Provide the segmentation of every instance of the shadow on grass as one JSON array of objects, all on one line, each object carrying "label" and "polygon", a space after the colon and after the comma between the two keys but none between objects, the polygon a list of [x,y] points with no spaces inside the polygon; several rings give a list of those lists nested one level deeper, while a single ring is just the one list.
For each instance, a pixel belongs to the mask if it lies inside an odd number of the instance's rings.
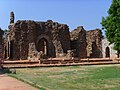
[{"label": "shadow on grass", "polygon": [[6,68],[2,69],[0,69],[0,74],[7,74],[11,73],[10,69]]}]

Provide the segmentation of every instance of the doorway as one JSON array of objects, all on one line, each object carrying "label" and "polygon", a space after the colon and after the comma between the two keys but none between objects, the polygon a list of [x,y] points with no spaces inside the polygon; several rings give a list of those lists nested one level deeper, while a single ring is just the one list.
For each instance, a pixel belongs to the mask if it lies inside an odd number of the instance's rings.
[{"label": "doorway", "polygon": [[48,42],[45,38],[41,38],[38,43],[37,45],[37,49],[39,53],[41,51],[46,55],[48,55]]},{"label": "doorway", "polygon": [[106,47],[106,58],[110,57],[110,48],[108,47]]},{"label": "doorway", "polygon": [[10,57],[9,55],[10,59],[13,59],[13,41],[10,41]]}]

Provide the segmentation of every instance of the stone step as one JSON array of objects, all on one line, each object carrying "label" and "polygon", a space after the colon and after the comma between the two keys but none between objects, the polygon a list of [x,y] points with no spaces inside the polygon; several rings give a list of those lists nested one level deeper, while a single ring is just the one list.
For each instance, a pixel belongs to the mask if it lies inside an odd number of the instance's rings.
[{"label": "stone step", "polygon": [[3,67],[6,68],[26,68],[39,67],[47,67],[60,66],[75,66],[88,65],[100,65],[113,64],[120,64],[120,62],[114,61],[109,61],[105,62],[85,62],[77,63],[73,63],[59,64],[38,64],[40,63],[36,64],[3,64]]},{"label": "stone step", "polygon": [[[63,64],[72,63],[76,63],[89,62],[105,62],[112,61],[112,59],[43,59],[42,61],[41,59],[41,64]],[[17,60],[15,61],[4,61],[3,63],[4,65],[9,64],[13,64],[11,65],[16,64],[35,64],[39,63],[39,60]]]},{"label": "stone step", "polygon": [[16,60],[14,61],[4,61],[3,64],[32,64],[40,62],[37,60]]},{"label": "stone step", "polygon": [[48,66],[46,67],[53,66],[67,66],[82,65],[95,65],[110,64],[118,64],[120,63],[119,60],[115,60],[115,61],[111,59],[107,58],[88,58],[84,59],[74,58],[69,59],[65,58],[52,58],[48,59],[44,59],[40,61],[42,62],[39,64],[39,60],[22,60],[8,61],[4,61],[3,63],[3,67],[6,68],[26,68],[33,67],[37,67]]},{"label": "stone step", "polygon": [[53,59],[41,60],[41,63],[44,64],[55,64],[59,63],[63,64],[70,63],[76,63],[89,62],[105,62],[112,61],[112,59],[102,59],[104,58],[100,59],[102,58],[94,59],[82,59],[75,58],[71,59]]}]

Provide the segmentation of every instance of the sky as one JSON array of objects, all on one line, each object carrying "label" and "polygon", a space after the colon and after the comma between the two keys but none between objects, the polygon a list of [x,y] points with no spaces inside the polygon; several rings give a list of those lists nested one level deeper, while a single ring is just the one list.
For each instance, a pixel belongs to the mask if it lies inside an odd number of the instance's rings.
[{"label": "sky", "polygon": [[100,23],[102,18],[107,16],[107,12],[111,4],[112,0],[0,0],[0,26],[4,31],[4,29],[8,29],[8,27],[10,20],[10,12],[13,11],[15,15],[15,22],[18,20],[29,20],[42,21],[53,20],[53,21],[68,25],[70,29],[70,31],[73,30],[79,26],[83,26],[85,30],[92,30],[97,28],[101,29],[102,27]]}]

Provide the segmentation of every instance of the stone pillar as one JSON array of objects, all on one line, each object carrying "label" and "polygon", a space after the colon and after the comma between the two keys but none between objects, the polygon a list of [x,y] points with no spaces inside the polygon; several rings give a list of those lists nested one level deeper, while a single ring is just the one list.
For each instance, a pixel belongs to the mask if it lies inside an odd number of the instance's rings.
[{"label": "stone pillar", "polygon": [[10,24],[14,23],[14,12],[11,12],[10,15]]},{"label": "stone pillar", "polygon": [[44,54],[47,55],[47,46],[45,45],[47,45],[45,41],[44,42]]}]

